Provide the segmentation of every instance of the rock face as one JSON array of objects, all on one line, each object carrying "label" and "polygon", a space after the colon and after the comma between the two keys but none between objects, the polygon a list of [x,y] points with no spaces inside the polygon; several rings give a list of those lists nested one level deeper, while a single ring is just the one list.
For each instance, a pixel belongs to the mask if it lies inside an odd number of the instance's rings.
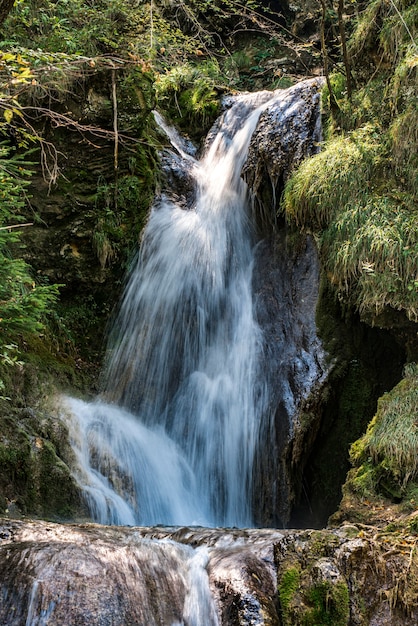
[{"label": "rock face", "polygon": [[[217,626],[314,626],[320,624],[339,626],[412,626],[418,619],[416,588],[418,561],[413,537],[405,537],[402,542],[403,547],[382,543],[378,537],[355,526],[346,526],[337,530],[309,531],[175,529],[166,528],[138,529],[56,525],[44,522],[3,521],[0,525],[0,622],[9,626],[37,625],[96,626],[110,624],[117,626],[166,626],[170,624]],[[405,583],[414,580],[408,591]]]},{"label": "rock face", "polygon": [[[307,417],[302,427],[302,413],[307,400],[312,405],[318,401],[319,392],[327,378],[328,368],[325,351],[317,334],[315,319],[319,280],[319,262],[316,248],[312,239],[301,236],[299,240],[290,240],[283,230],[259,244],[256,255],[253,281],[255,296],[257,320],[263,331],[265,377],[271,392],[270,399],[274,421],[266,425],[270,430],[269,436],[265,436],[262,454],[258,461],[259,486],[254,507],[256,511],[263,510],[270,512],[270,516],[256,521],[262,525],[287,525],[293,505],[297,495],[298,485],[295,475],[300,475],[306,461],[305,448],[309,447],[307,437]],[[309,437],[312,442],[317,431],[321,415],[319,409],[309,421]],[[264,489],[271,481],[275,481],[277,489]],[[276,494],[271,501],[266,502],[267,494]]]},{"label": "rock face", "polygon": [[243,176],[251,191],[253,198],[255,217],[262,230],[267,228],[270,232],[276,221],[275,214],[286,180],[303,159],[318,152],[321,138],[320,101],[320,90],[324,81],[320,77],[300,82],[290,90],[279,106],[268,108],[261,115],[256,129],[252,137],[247,158],[242,171]]}]

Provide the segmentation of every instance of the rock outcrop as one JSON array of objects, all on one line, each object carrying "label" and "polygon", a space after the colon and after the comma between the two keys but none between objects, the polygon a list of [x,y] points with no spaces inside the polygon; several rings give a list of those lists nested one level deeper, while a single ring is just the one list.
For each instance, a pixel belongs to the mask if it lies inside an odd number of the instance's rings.
[{"label": "rock outcrop", "polygon": [[242,171],[242,175],[248,185],[253,198],[255,218],[261,230],[271,231],[271,227],[276,225],[276,212],[279,208],[280,199],[286,180],[303,159],[318,152],[322,134],[320,115],[320,90],[324,83],[323,78],[315,78],[300,82],[289,90],[287,97],[282,100],[279,106],[269,107],[261,114],[257,127],[252,137],[247,158]]},{"label": "rock outcrop", "polygon": [[71,626],[97,626],[110,623],[116,626],[187,624],[237,626],[263,625],[276,626],[313,626],[320,624],[339,626],[414,626],[418,618],[417,592],[418,564],[415,536],[405,535],[396,542],[376,529],[349,525],[333,530],[311,531],[175,529],[163,528],[141,529],[74,525],[68,526],[41,522],[3,521],[0,525],[0,621],[9,626],[28,624],[49,624]]}]

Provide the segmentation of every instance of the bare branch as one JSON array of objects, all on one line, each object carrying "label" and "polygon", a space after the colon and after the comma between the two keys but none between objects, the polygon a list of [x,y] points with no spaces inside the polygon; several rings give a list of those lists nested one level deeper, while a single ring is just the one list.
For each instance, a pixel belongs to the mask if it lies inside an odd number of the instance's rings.
[{"label": "bare branch", "polygon": [[15,225],[9,225],[0,227],[0,231],[7,230],[15,229],[25,227],[32,226],[34,225],[33,221],[32,223],[19,224]]},{"label": "bare branch", "polygon": [[343,16],[344,0],[338,0],[338,20],[340,35],[343,58],[345,69],[346,77],[347,95],[349,100],[351,100],[352,94],[352,79],[350,62],[347,49],[346,37]]}]

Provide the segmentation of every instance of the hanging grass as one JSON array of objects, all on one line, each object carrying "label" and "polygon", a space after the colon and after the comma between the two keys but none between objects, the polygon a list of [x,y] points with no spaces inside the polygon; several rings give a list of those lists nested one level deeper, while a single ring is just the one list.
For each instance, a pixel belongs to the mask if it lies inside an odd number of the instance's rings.
[{"label": "hanging grass", "polygon": [[348,50],[352,63],[361,65],[365,61],[369,62],[374,57],[375,64],[383,67],[387,64],[397,65],[405,53],[405,47],[412,44],[417,48],[418,8],[415,0],[404,0],[395,2],[384,0],[373,0],[366,5],[365,10],[358,15],[357,24],[349,41]]},{"label": "hanging grass", "polygon": [[392,161],[393,168],[396,175],[399,180],[403,181],[405,186],[411,194],[418,194],[418,126],[417,122],[418,108],[418,101],[409,105],[404,112],[396,118],[389,130],[389,135],[391,143]]},{"label": "hanging grass", "polygon": [[351,478],[351,487],[365,495],[381,490],[388,493],[388,487],[400,497],[406,492],[407,485],[418,478],[418,425],[417,421],[418,409],[418,364],[412,363],[405,367],[405,377],[394,389],[387,393],[379,400],[377,413],[368,428],[366,434],[351,447],[350,456],[353,465],[357,468]]},{"label": "hanging grass", "polygon": [[328,142],[322,152],[306,160],[288,182],[285,189],[283,203],[287,218],[298,226],[312,230],[323,229],[334,219],[339,209],[350,203],[365,201],[370,183],[381,160],[382,147],[379,142],[379,133],[375,127],[369,125],[345,137],[338,137]]},{"label": "hanging grass", "polygon": [[393,391],[387,394],[380,400],[376,422],[370,433],[369,448],[374,463],[385,460],[393,475],[404,487],[408,481],[416,479],[418,475],[418,426],[417,422],[418,410],[418,366],[414,364],[407,369],[407,376],[397,386]]},{"label": "hanging grass", "polygon": [[387,196],[379,196],[370,194],[365,203],[349,203],[323,234],[321,240],[321,251],[329,277],[337,289],[353,299],[360,312],[372,311],[377,314],[381,313],[387,305],[398,310],[404,310],[411,320],[418,321],[418,211],[410,208]]},{"label": "hanging grass", "polygon": [[405,47],[411,49],[418,53],[418,4],[414,1],[408,0],[400,3],[401,13],[397,10],[392,2],[385,3],[387,13],[380,32],[379,39],[381,48],[386,58],[396,65],[405,58]]}]

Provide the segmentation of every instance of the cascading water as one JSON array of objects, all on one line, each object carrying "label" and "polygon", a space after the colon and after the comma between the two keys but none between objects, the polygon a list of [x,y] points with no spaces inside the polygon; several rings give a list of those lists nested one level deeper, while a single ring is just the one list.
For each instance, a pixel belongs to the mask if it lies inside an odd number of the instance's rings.
[{"label": "cascading water", "polygon": [[[284,233],[257,244],[254,224],[257,204],[265,223],[265,195],[257,193],[267,176],[279,194],[289,166],[315,151],[319,135],[319,82],[313,79],[286,90],[234,97],[229,108],[211,132],[202,159],[198,162],[189,146],[156,115],[175,149],[162,156],[162,169],[170,185],[155,203],[126,289],[111,341],[102,398],[90,403],[67,397],[63,413],[74,452],[74,473],[95,521],[120,527],[55,525],[39,522],[10,522],[0,529],[0,622],[12,626],[100,626],[104,624],[150,626],[216,626],[280,624],[277,600],[277,544],[288,545],[286,536],[277,530],[189,528],[193,525],[220,526],[275,525],[288,518],[290,495],[287,464],[293,464],[295,449],[304,447],[296,439],[300,405],[323,378],[322,351],[315,329],[315,306],[318,283],[317,255],[309,240],[294,254],[288,252]],[[243,174],[252,189],[252,204]],[[119,525],[153,526],[128,529]],[[271,150],[271,126],[276,139]]]},{"label": "cascading water", "polygon": [[105,374],[105,389],[102,400],[92,403],[66,398],[71,415],[67,421],[78,463],[77,478],[84,491],[93,518],[102,523],[136,525],[169,524],[196,524],[210,526],[251,526],[255,460],[265,434],[273,431],[266,424],[275,417],[270,410],[269,387],[263,374],[263,335],[255,318],[252,288],[255,236],[248,199],[248,188],[240,176],[250,141],[260,116],[269,107],[295,107],[287,90],[238,97],[216,126],[203,158],[197,162],[173,131],[167,131],[187,171],[191,191],[186,201],[173,191],[162,194],[153,207],[138,257],[131,274],[115,326],[111,353]]}]

